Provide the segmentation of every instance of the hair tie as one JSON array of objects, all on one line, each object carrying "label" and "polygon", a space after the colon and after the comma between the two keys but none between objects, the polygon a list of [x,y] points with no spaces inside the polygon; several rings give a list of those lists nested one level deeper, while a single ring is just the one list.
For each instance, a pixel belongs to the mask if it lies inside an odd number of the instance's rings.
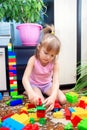
[{"label": "hair tie", "polygon": [[53,34],[55,34],[53,30],[52,30],[51,34],[55,35]]}]

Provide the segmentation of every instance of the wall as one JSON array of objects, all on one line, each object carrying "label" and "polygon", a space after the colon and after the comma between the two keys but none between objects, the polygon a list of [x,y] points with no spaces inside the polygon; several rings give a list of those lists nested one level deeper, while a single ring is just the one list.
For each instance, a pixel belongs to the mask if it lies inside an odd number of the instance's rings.
[{"label": "wall", "polygon": [[61,51],[59,57],[60,73],[60,84],[72,84],[76,82],[76,39],[77,41],[76,33],[77,29],[76,31],[76,7],[77,5],[76,0],[55,0],[54,3],[54,20],[56,32],[56,34],[59,38],[61,42]]},{"label": "wall", "polygon": [[82,41],[81,48],[82,48],[81,53],[81,58],[82,62],[86,61],[87,63],[87,10],[86,12],[87,8],[87,0],[83,0],[82,3],[82,27],[81,25],[82,29],[81,27],[82,31],[82,36],[81,43]]},{"label": "wall", "polygon": [[5,65],[6,67],[5,58],[5,48],[0,48],[0,92],[2,90],[6,90],[7,89],[6,76],[6,69]]}]

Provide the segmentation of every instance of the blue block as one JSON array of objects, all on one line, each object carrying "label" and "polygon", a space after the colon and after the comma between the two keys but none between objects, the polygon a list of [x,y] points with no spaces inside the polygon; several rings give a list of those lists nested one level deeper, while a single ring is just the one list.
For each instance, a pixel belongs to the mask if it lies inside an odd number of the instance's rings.
[{"label": "blue block", "polygon": [[4,99],[3,98],[2,93],[0,93],[0,100]]},{"label": "blue block", "polygon": [[14,106],[19,105],[23,103],[22,99],[18,99],[10,101],[10,106]]},{"label": "blue block", "polygon": [[11,72],[15,74],[17,73],[16,70],[9,70],[9,72]]},{"label": "blue block", "polygon": [[16,56],[15,53],[16,52],[11,51],[9,53],[8,51],[8,56]]},{"label": "blue block", "polygon": [[76,111],[71,107],[69,109],[71,113]]},{"label": "blue block", "polygon": [[56,112],[60,110],[61,109],[55,108],[54,107],[53,111]]},{"label": "blue block", "polygon": [[9,118],[5,119],[2,123],[2,126],[5,127],[10,128],[10,130],[22,130],[24,127],[24,125],[11,118]]}]

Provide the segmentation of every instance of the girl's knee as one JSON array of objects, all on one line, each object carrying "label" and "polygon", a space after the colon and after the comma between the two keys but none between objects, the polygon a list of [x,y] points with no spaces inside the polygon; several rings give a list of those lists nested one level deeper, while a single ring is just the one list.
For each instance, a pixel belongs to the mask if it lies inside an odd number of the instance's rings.
[{"label": "girl's knee", "polygon": [[65,96],[61,99],[60,103],[63,105],[66,103],[66,97]]}]

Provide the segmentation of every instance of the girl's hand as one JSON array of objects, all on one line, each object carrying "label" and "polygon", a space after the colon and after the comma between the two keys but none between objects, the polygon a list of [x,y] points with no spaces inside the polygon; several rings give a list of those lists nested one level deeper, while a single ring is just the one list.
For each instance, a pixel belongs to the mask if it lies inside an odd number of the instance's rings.
[{"label": "girl's hand", "polygon": [[45,99],[44,103],[45,107],[47,107],[46,113],[47,112],[53,110],[55,101],[56,100],[55,96],[49,96],[49,97]]},{"label": "girl's hand", "polygon": [[32,103],[36,105],[38,105],[38,104],[40,97],[41,96],[38,96],[34,91],[33,93],[29,93],[28,98],[29,96],[29,101]]}]

